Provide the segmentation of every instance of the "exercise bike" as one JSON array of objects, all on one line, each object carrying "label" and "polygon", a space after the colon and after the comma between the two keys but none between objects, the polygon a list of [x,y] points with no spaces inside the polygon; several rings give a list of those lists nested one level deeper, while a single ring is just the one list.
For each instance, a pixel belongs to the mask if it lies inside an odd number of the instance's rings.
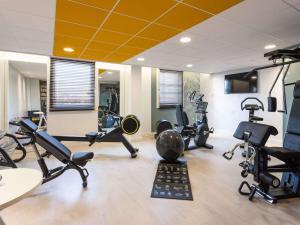
[{"label": "exercise bike", "polygon": [[[203,100],[204,95],[202,94],[196,96],[196,90],[190,94],[188,98],[192,105],[196,107],[196,120],[194,124],[190,125],[189,120],[187,114],[183,110],[182,105],[176,105],[176,115],[177,123],[173,126],[169,121],[165,120],[161,120],[157,122],[156,127],[156,131],[155,138],[157,138],[161,132],[170,129],[174,129],[179,132],[182,136],[184,140],[185,144],[185,150],[191,150],[200,147],[204,147],[209,149],[213,149],[213,146],[206,143],[208,138],[210,134],[214,132],[214,128],[209,128],[208,124],[207,113],[206,108],[207,110],[208,103]],[[190,141],[193,137],[195,146],[189,147]]]},{"label": "exercise bike", "polygon": [[214,133],[214,129],[213,127],[209,128],[208,124],[207,111],[208,102],[203,101],[204,94],[198,94],[198,96],[196,91],[193,91],[189,96],[189,100],[196,108],[195,114],[196,116],[196,120],[194,124],[193,125],[196,130],[195,133],[194,142],[196,146],[200,147],[204,147],[209,149],[213,149],[213,146],[206,143],[208,138],[211,133]]}]

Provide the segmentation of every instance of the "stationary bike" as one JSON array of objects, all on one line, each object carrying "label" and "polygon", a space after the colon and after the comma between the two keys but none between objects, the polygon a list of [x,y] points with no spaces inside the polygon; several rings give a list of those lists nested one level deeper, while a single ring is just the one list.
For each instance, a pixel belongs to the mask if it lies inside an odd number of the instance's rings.
[{"label": "stationary bike", "polygon": [[196,91],[193,91],[189,96],[189,100],[196,108],[195,114],[196,116],[196,120],[193,126],[196,129],[195,132],[194,142],[196,146],[201,147],[205,147],[209,149],[213,149],[213,146],[206,143],[208,138],[211,133],[214,133],[214,129],[213,127],[209,128],[208,123],[207,114],[207,110],[208,102],[203,101],[204,94],[199,94],[198,96]]},{"label": "stationary bike", "polygon": [[[169,121],[165,120],[159,120],[156,124],[156,133],[154,136],[156,139],[160,134],[162,132],[169,129],[174,129],[179,132],[182,136],[185,143],[185,150],[195,149],[195,147],[204,147],[209,149],[213,149],[213,146],[206,143],[208,138],[210,134],[214,132],[214,128],[209,128],[208,123],[207,114],[207,110],[208,102],[203,101],[204,94],[197,95],[196,90],[189,95],[188,99],[192,104],[192,105],[196,107],[196,120],[194,124],[190,125],[189,120],[187,114],[183,110],[183,105],[176,105],[176,116],[177,122],[174,127]],[[191,138],[194,138],[194,143],[196,145],[189,148],[189,145]]]}]

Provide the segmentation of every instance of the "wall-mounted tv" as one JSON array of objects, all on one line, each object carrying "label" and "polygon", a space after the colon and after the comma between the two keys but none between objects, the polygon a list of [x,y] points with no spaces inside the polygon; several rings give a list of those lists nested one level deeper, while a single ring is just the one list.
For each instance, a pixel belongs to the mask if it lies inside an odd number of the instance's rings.
[{"label": "wall-mounted tv", "polygon": [[225,75],[225,94],[242,93],[257,93],[258,91],[258,75],[257,71],[254,72],[250,74],[252,75],[248,75],[248,72],[235,74],[227,75]]}]

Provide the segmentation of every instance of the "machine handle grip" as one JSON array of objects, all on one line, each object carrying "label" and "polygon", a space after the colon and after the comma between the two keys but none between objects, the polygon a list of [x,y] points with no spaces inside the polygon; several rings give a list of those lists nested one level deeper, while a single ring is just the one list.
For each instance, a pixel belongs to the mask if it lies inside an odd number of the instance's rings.
[{"label": "machine handle grip", "polygon": [[228,152],[224,152],[226,153],[222,153],[224,154],[222,155],[225,159],[230,160],[233,158],[233,153]]}]

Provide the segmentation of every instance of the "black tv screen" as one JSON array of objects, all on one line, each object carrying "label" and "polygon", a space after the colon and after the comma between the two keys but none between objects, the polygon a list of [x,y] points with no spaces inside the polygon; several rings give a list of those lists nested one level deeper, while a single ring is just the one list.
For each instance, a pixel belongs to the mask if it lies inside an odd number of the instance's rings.
[{"label": "black tv screen", "polygon": [[225,94],[242,93],[257,93],[258,91],[258,75],[257,71],[250,74],[248,72],[244,73],[235,74],[227,75],[225,77]]}]

